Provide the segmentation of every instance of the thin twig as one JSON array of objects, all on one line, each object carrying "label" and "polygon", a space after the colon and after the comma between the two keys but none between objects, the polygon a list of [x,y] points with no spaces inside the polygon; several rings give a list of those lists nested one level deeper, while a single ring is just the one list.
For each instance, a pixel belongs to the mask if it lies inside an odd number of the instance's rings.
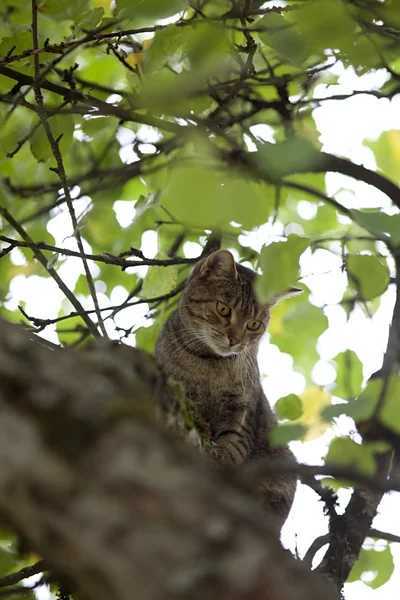
[{"label": "thin twig", "polygon": [[48,267],[48,261],[45,256],[35,245],[33,241],[25,230],[4,207],[0,206],[0,213],[4,218],[19,234],[23,239],[31,245],[35,257],[42,265],[55,281],[61,290],[81,317],[93,335],[99,335],[93,323],[86,314],[80,302],[69,289],[60,277],[53,267]]},{"label": "thin twig", "polygon": [[[94,254],[82,253],[86,259],[107,264],[118,266],[125,270],[128,268],[144,266],[165,266],[165,267],[182,264],[182,265],[195,263],[202,257],[200,256],[195,258],[175,257],[167,259],[151,259],[144,257],[139,260],[132,260],[124,258],[125,255],[134,254],[132,251],[126,251],[117,256],[108,253]],[[67,256],[81,259],[82,255],[80,252],[56,246],[53,246],[41,241],[31,243],[24,241],[15,240],[6,236],[0,235],[0,240],[11,245],[9,247],[0,252],[0,259],[3,252],[6,254],[16,247],[21,247],[49,251]]]},{"label": "thin twig", "polygon": [[45,571],[49,568],[43,559],[33,565],[25,567],[18,571],[10,574],[4,577],[0,578],[0,588],[6,587],[14,585],[27,578]]},{"label": "thin twig", "polygon": [[[78,311],[72,312],[66,315],[52,319],[42,319],[27,315],[27,314],[20,305],[19,309],[26,319],[30,321],[33,325],[37,327],[36,333],[40,332],[48,326],[54,324],[76,317],[81,317],[85,320],[88,315],[95,313],[95,309],[87,310],[82,309]],[[145,298],[119,305],[105,307],[100,309],[101,312],[110,311],[115,311],[119,312],[120,310],[141,304],[160,302],[172,298],[182,291],[183,287],[183,284],[181,284],[170,292],[153,298]],[[106,318],[112,317],[115,313]]]},{"label": "thin twig", "polygon": [[[94,283],[87,260],[84,255],[84,248],[72,200],[61,153],[59,147],[59,141],[54,138],[50,125],[44,112],[43,98],[40,87],[40,78],[44,76],[40,74],[39,54],[34,54],[34,61],[35,72],[34,89],[35,97],[39,110],[40,118],[57,164],[57,169],[56,171],[61,183],[72,222],[74,235],[77,242],[85,272],[89,290],[92,298],[100,328],[104,337],[108,337],[99,307]],[[38,49],[37,5],[37,0],[32,0],[32,36],[34,49]],[[95,335],[98,336],[97,328],[94,326]]]},{"label": "thin twig", "polygon": [[[316,554],[321,548],[329,543],[330,537],[329,532],[326,535],[320,536],[314,540],[304,556],[303,561],[310,569],[312,565],[312,561]],[[368,532],[367,536],[373,538],[382,539],[387,541],[396,543],[400,543],[400,536],[398,536],[388,532],[385,532],[372,528]]]}]

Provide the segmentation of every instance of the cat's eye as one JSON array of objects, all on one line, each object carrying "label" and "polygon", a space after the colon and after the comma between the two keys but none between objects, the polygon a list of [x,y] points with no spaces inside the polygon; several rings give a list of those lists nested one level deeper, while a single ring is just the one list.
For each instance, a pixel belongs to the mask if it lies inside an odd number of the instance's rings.
[{"label": "cat's eye", "polygon": [[229,317],[231,314],[231,308],[222,302],[218,301],[216,305],[216,307],[218,314],[224,317]]},{"label": "cat's eye", "polygon": [[254,332],[259,330],[262,324],[260,321],[255,320],[251,320],[247,322],[246,326],[249,330]]}]

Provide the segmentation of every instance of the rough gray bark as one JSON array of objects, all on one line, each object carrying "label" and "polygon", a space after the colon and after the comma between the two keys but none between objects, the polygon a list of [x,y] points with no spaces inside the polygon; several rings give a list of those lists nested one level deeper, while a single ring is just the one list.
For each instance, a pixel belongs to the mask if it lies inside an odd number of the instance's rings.
[{"label": "rough gray bark", "polygon": [[107,345],[87,354],[51,350],[30,340],[29,335],[15,326],[0,320],[0,514],[54,570],[87,598],[95,600],[130,600],[134,597],[143,600],[182,598],[282,600],[331,600],[330,592],[320,580],[280,547],[274,527],[257,503],[196,450],[184,444],[160,426],[154,415],[168,405],[178,414],[179,403],[175,403],[151,359],[132,349]]}]

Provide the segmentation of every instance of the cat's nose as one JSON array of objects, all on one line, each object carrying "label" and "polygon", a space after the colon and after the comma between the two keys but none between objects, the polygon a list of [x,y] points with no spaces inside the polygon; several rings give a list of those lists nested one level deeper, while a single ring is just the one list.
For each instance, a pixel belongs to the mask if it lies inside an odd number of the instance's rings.
[{"label": "cat's nose", "polygon": [[232,336],[229,336],[229,342],[230,346],[235,346],[240,344],[240,340]]}]

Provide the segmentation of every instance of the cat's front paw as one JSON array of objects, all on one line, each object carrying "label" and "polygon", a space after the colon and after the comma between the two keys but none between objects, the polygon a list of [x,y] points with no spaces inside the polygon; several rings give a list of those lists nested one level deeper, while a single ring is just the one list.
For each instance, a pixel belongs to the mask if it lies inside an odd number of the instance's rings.
[{"label": "cat's front paw", "polygon": [[220,450],[215,442],[212,442],[212,446],[210,449],[209,453],[212,459],[216,460],[217,461],[221,461],[222,459],[221,451]]}]

